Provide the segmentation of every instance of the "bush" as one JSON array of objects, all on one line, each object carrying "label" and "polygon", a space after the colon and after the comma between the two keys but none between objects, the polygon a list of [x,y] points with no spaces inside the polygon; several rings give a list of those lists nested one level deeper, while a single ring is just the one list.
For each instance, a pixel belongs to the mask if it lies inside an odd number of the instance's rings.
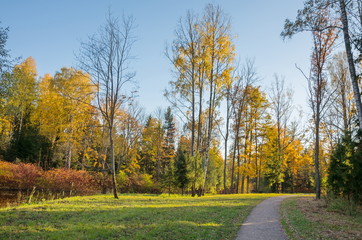
[{"label": "bush", "polygon": [[91,174],[94,180],[96,185],[100,188],[102,193],[105,194],[106,194],[108,189],[112,189],[112,182],[111,177],[110,175],[103,172],[95,172]]},{"label": "bush", "polygon": [[100,187],[95,177],[85,171],[68,169],[55,169],[48,171],[44,171],[39,167],[33,164],[28,164],[22,163],[16,164],[0,161],[0,189],[5,190],[9,190],[24,191],[28,192],[32,191],[34,187],[38,190],[54,193],[65,192],[69,195],[79,194],[80,195],[96,193]]},{"label": "bush", "polygon": [[44,173],[43,178],[43,182],[41,188],[46,191],[57,192],[68,192],[70,196],[76,194],[78,195],[91,194],[97,192],[97,185],[95,180],[88,172],[80,170],[64,169],[54,169]]},{"label": "bush", "polygon": [[32,164],[20,163],[16,165],[15,166],[13,170],[14,174],[18,183],[18,189],[23,190],[30,190],[34,187],[39,187],[39,183],[41,178],[43,174],[43,170],[39,167]]},{"label": "bush", "polygon": [[14,175],[15,169],[17,165],[13,164],[8,162],[0,161],[0,188],[3,189],[16,189],[18,186],[18,178]]},{"label": "bush", "polygon": [[121,192],[138,193],[161,193],[161,189],[159,185],[152,180],[152,176],[148,174],[137,173],[135,174],[127,175],[124,171],[120,171],[118,175],[119,189],[120,187]]}]

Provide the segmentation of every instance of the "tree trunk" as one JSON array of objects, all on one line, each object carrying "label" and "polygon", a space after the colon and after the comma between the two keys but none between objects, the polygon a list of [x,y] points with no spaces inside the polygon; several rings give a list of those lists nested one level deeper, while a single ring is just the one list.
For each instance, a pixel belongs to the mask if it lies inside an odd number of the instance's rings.
[{"label": "tree trunk", "polygon": [[351,78],[352,86],[354,94],[355,103],[356,105],[359,123],[359,127],[361,131],[362,129],[362,107],[360,91],[358,84],[358,79],[354,63],[352,50],[349,32],[348,20],[347,15],[346,8],[346,4],[345,0],[339,0],[339,4],[341,12],[341,19],[342,23],[345,46],[346,53],[349,66],[349,70]]},{"label": "tree trunk", "polygon": [[227,109],[226,126],[225,142],[224,147],[224,163],[223,180],[224,191],[225,195],[227,193],[226,182],[226,175],[228,151],[228,146],[229,128],[229,122],[230,104],[230,95],[228,92],[227,101]]},{"label": "tree trunk", "polygon": [[111,165],[112,183],[113,193],[114,197],[118,199],[117,188],[116,178],[115,165],[114,147],[113,134],[113,126],[110,126],[109,129],[110,148],[111,160]]},{"label": "tree trunk", "polygon": [[[319,112],[317,112],[315,128],[315,168],[315,172],[316,190],[316,199],[320,199],[321,191],[320,177],[319,166],[319,145],[320,147],[319,140],[319,124],[320,126]],[[317,111],[319,111],[319,107],[317,105]]]}]

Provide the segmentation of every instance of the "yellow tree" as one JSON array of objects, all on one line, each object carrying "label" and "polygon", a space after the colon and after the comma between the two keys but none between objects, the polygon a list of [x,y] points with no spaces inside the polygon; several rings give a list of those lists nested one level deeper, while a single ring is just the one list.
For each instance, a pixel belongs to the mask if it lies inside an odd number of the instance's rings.
[{"label": "yellow tree", "polygon": [[208,110],[206,140],[206,144],[205,155],[203,164],[204,168],[204,185],[206,181],[209,155],[208,155],[215,129],[216,110],[219,105],[223,97],[222,90],[231,85],[231,75],[233,68],[232,64],[233,64],[235,53],[235,48],[232,42],[231,27],[229,18],[222,10],[219,6],[210,4],[206,6],[200,28],[201,41],[205,51],[205,56],[204,56],[206,65],[205,70],[205,78],[209,89],[208,98]]},{"label": "yellow tree", "polygon": [[29,57],[21,63],[15,66],[12,71],[4,74],[1,80],[1,88],[4,92],[2,98],[2,109],[3,113],[1,119],[3,132],[7,134],[10,145],[10,159],[14,160],[16,156],[22,159],[27,158],[30,154],[23,151],[30,150],[29,145],[31,141],[28,137],[30,131],[32,131],[31,115],[32,115],[37,95],[36,90],[37,85],[36,81],[37,75],[36,68],[36,64],[33,58]]},{"label": "yellow tree", "polygon": [[[82,72],[71,68],[62,68],[60,72],[56,73],[54,77],[47,75],[44,76],[39,85],[40,96],[39,97],[36,116],[39,123],[41,134],[48,137],[52,144],[53,153],[60,154],[59,159],[65,157],[66,160],[64,164],[65,168],[71,168],[72,160],[76,158],[79,152],[84,152],[86,146],[83,145],[84,139],[89,133],[90,127],[94,126],[95,122],[93,115],[93,109],[90,104],[94,97],[94,86],[91,82],[89,76]],[[55,151],[57,149],[61,150],[59,152]],[[74,150],[76,154],[73,154]]]}]

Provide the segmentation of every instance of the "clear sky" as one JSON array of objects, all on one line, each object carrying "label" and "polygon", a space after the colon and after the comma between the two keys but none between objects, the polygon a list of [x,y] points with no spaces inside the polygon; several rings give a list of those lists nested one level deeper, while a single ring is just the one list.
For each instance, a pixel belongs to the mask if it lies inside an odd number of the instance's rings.
[{"label": "clear sky", "polygon": [[306,33],[297,35],[291,40],[283,41],[280,36],[285,18],[295,18],[297,10],[303,7],[303,0],[223,0],[215,1],[193,0],[77,0],[2,0],[0,10],[0,16],[1,26],[10,28],[7,48],[11,50],[12,57],[20,57],[24,59],[31,56],[36,60],[39,76],[49,73],[53,75],[63,67],[76,66],[75,54],[79,49],[81,41],[85,41],[89,35],[93,34],[105,21],[105,16],[109,7],[114,15],[131,15],[135,18],[137,26],[134,33],[138,37],[133,49],[133,54],[136,58],[133,64],[139,87],[139,101],[148,113],[152,113],[159,107],[165,108],[169,104],[163,96],[163,92],[172,78],[171,66],[164,54],[166,43],[170,43],[174,38],[174,32],[179,18],[184,16],[189,9],[201,14],[203,9],[207,3],[218,3],[232,19],[232,32],[237,36],[235,40],[237,56],[242,60],[246,58],[255,59],[255,65],[262,80],[259,84],[267,91],[275,73],[285,76],[287,84],[293,88],[295,93],[295,103],[305,107],[307,99],[306,94],[306,81],[295,67],[295,63],[307,71],[309,66],[309,61],[311,46],[310,35]]}]

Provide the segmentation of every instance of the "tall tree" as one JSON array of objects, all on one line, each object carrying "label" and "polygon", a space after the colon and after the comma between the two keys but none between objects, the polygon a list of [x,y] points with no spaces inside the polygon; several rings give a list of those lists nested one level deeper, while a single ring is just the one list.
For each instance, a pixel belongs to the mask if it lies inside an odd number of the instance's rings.
[{"label": "tall tree", "polygon": [[207,65],[206,72],[206,77],[209,89],[208,104],[207,130],[206,145],[203,167],[204,165],[204,184],[205,186],[208,166],[209,152],[215,129],[216,111],[220,104],[220,101],[223,97],[221,90],[226,85],[230,84],[231,73],[233,69],[234,52],[235,48],[232,42],[231,27],[229,18],[222,10],[219,6],[210,4],[206,6],[201,25],[201,40],[206,50],[206,61]]},{"label": "tall tree", "polygon": [[[194,166],[198,166],[198,160],[202,158],[202,171],[194,167],[194,179],[198,179],[199,172],[202,174],[203,182],[198,192],[201,193],[206,181],[208,164],[208,155],[212,139],[215,134],[217,114],[217,109],[223,96],[221,89],[230,81],[230,74],[232,70],[232,64],[234,57],[234,47],[231,36],[229,19],[219,6],[210,4],[205,7],[204,13],[201,19],[189,11],[185,20],[181,20],[179,26],[176,31],[176,38],[172,45],[171,52],[168,56],[175,69],[177,80],[170,82],[171,89],[166,92],[166,96],[182,115],[191,136],[191,157],[194,161]],[[195,181],[192,181],[192,191],[194,196],[196,192],[196,188]]]},{"label": "tall tree", "polygon": [[[357,112],[359,123],[359,127],[362,131],[362,104],[361,99],[360,88],[358,82],[358,76],[356,71],[355,62],[353,55],[351,39],[352,39],[350,29],[350,22],[348,17],[347,8],[347,4],[357,4],[357,9],[358,9],[357,16],[357,21],[359,21],[359,26],[357,26],[357,35],[355,41],[357,44],[357,49],[359,50],[360,58],[362,58],[362,37],[361,33],[362,29],[362,4],[360,0],[357,0],[357,3],[354,1],[348,1],[349,3],[345,0],[339,0],[340,14],[340,19],[342,23],[343,36],[344,40],[346,53],[348,62],[350,75],[354,96]],[[361,59],[358,60],[361,61]]]},{"label": "tall tree", "polygon": [[187,151],[188,147],[187,146],[188,142],[186,138],[183,136],[181,136],[179,141],[178,148],[176,153],[175,166],[175,177],[176,185],[181,188],[182,196],[184,193],[184,191],[187,186],[188,185],[190,180],[188,176],[189,170],[187,166]]},{"label": "tall tree", "polygon": [[[197,117],[196,119],[197,106],[199,106],[199,123],[200,123],[201,119],[200,116],[202,112],[202,96],[204,84],[203,83],[203,63],[202,56],[204,51],[201,46],[200,33],[198,29],[199,24],[199,20],[196,14],[195,14],[188,10],[186,17],[180,19],[179,24],[175,32],[177,38],[173,41],[170,52],[166,51],[166,54],[173,66],[177,80],[170,82],[171,89],[165,91],[165,95],[170,102],[178,111],[181,115],[181,119],[185,119],[190,129],[191,140],[190,149],[191,157],[196,161],[197,157],[194,157],[197,150],[195,146],[197,141],[199,143],[201,132],[200,133],[201,125],[199,124],[197,137],[196,132]],[[193,181],[192,187],[193,195],[195,194],[195,182]],[[197,102],[197,91],[199,88],[199,105]],[[194,162],[194,166],[197,166],[196,162]],[[195,170],[195,177],[196,175],[196,167]]]},{"label": "tall tree", "polygon": [[114,142],[115,118],[117,111],[127,99],[125,85],[134,79],[135,73],[130,70],[130,61],[132,60],[131,51],[134,40],[132,35],[133,25],[134,21],[132,17],[127,17],[123,16],[122,21],[120,26],[118,19],[114,17],[109,13],[106,19],[106,24],[101,28],[97,34],[89,38],[88,42],[82,43],[79,58],[81,68],[90,74],[93,82],[97,87],[96,95],[97,103],[97,107],[101,113],[104,123],[108,130],[109,142],[109,148],[111,167],[113,194],[115,198],[118,198],[117,189],[115,165]]},{"label": "tall tree", "polygon": [[[234,184],[234,178],[236,166],[235,166],[239,148],[240,148],[240,139],[242,131],[242,119],[245,113],[250,91],[247,90],[252,87],[254,83],[258,81],[258,77],[254,65],[253,61],[247,60],[245,64],[241,70],[237,75],[235,80],[233,83],[231,99],[232,110],[233,128],[233,145],[231,157],[232,157],[232,162],[230,180],[231,178],[231,184],[230,188],[232,192],[236,192],[237,188]],[[239,163],[241,158],[238,158]]]},{"label": "tall tree", "polygon": [[309,0],[305,2],[303,10],[299,10],[295,21],[293,22],[287,19],[284,26],[284,30],[281,34],[282,37],[290,37],[299,32],[306,31],[312,31],[313,47],[311,59],[311,76],[307,78],[309,87],[310,103],[313,113],[315,143],[315,152],[314,156],[315,162],[316,198],[319,199],[321,192],[321,183],[319,165],[320,143],[320,128],[321,120],[325,112],[330,96],[327,92],[327,80],[324,73],[326,62],[334,44],[338,34],[338,30],[334,27],[337,25],[335,21],[331,16],[331,10],[325,0]]},{"label": "tall tree", "polygon": [[289,126],[290,122],[289,122],[292,111],[292,92],[290,89],[286,89],[284,85],[284,78],[282,78],[277,75],[274,76],[275,79],[273,83],[270,96],[271,102],[271,108],[275,123],[277,132],[276,147],[275,159],[276,163],[274,171],[277,173],[275,177],[275,189],[278,193],[282,189],[279,181],[281,178],[282,170],[281,168],[284,161],[284,151],[290,142],[287,142],[287,138]]},{"label": "tall tree", "polygon": [[163,180],[168,187],[168,188],[169,194],[171,190],[171,186],[173,183],[175,159],[175,138],[176,130],[175,126],[174,117],[170,107],[168,107],[164,116],[164,134],[162,164],[162,168],[164,169],[163,176]]}]

